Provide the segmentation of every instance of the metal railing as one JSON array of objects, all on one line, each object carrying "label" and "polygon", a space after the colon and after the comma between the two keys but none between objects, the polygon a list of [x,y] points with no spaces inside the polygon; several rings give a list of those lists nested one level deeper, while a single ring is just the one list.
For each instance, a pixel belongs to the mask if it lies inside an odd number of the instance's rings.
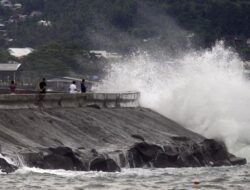
[{"label": "metal railing", "polygon": [[105,107],[109,108],[116,107],[138,107],[139,103],[140,93],[138,92],[127,92],[123,93],[79,93],[75,94],[63,93],[46,93],[39,103],[39,99],[41,94],[37,93],[36,94],[32,93],[26,94],[0,94],[0,109],[6,109],[10,108],[14,109],[19,108],[35,108],[39,106],[51,108],[58,107],[83,107],[91,105],[97,105],[101,107]]}]

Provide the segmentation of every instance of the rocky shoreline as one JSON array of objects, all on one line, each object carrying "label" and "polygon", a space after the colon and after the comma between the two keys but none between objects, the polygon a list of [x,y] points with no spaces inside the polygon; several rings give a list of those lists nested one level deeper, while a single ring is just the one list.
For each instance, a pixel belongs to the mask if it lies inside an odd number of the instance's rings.
[{"label": "rocky shoreline", "polygon": [[[238,165],[246,164],[246,159],[236,157],[228,152],[224,143],[211,139],[206,139],[200,135],[186,129],[167,118],[149,109],[143,108],[113,108],[85,107],[83,108],[39,109],[30,109],[0,110],[0,138],[2,158],[0,158],[0,167],[3,172],[9,173],[14,171],[23,165],[30,167],[35,167],[45,169],[60,169],[82,171],[95,171],[118,172],[124,167],[131,168],[140,168],[153,167],[157,168],[176,167],[196,167],[211,166]],[[9,157],[15,165],[5,161],[4,157]]]}]

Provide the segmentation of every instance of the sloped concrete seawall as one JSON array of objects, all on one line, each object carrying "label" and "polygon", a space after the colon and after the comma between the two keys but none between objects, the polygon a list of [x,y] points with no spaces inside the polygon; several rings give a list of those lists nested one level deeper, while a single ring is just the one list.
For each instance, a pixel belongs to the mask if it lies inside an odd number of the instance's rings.
[{"label": "sloped concrete seawall", "polygon": [[[2,95],[0,98],[0,137],[1,155],[10,158],[20,167],[23,164],[30,167],[37,167],[45,169],[88,170],[109,171],[120,171],[120,167],[156,167],[160,168],[169,167],[184,167],[217,166],[226,165],[245,164],[246,160],[242,158],[238,158],[227,152],[227,150],[224,144],[211,139],[207,139],[200,135],[186,129],[177,123],[163,116],[156,112],[146,108],[139,107],[139,94],[128,94],[124,95],[116,94],[47,94],[43,100],[42,109],[35,103],[37,99],[35,95]],[[15,171],[17,167],[9,165],[0,158],[0,170],[8,172]]]},{"label": "sloped concrete seawall", "polygon": [[0,109],[14,109],[33,108],[42,107],[47,108],[70,107],[76,107],[95,106],[111,108],[114,107],[139,107],[139,102],[140,92],[128,92],[126,93],[78,93],[74,94],[64,93],[48,93],[44,95],[42,94],[4,94],[0,95]]}]

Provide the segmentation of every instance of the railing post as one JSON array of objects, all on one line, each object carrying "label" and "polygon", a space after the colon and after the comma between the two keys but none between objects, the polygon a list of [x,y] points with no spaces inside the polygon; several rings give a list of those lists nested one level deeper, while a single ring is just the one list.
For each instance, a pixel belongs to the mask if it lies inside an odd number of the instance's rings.
[{"label": "railing post", "polygon": [[120,105],[120,98],[121,94],[120,93],[116,95],[116,105],[114,105],[118,108],[122,107]]},{"label": "railing post", "polygon": [[104,104],[103,104],[106,109],[107,107],[107,96],[106,95],[108,94],[104,93],[103,96],[104,94]]}]

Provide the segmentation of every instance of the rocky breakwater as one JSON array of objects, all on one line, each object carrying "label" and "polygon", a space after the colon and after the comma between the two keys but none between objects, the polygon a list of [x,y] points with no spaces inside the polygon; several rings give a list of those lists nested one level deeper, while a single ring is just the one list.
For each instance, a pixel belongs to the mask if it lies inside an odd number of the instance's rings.
[{"label": "rocky breakwater", "polygon": [[[2,171],[7,172],[11,172],[24,165],[31,167],[36,167],[46,169],[59,169],[83,171],[87,171],[92,170],[97,171],[118,172],[124,167],[136,168],[134,167],[154,167],[158,168],[173,167],[190,167],[213,166],[244,164],[246,163],[246,159],[236,157],[228,152],[225,145],[221,142],[211,139],[207,139],[200,135],[188,130],[171,120],[149,109],[143,108],[102,108],[98,106],[92,106],[90,107],[59,108],[27,109],[0,109],[0,141],[2,158],[0,158],[0,166]],[[3,158],[10,158],[16,166],[10,164]]]}]

